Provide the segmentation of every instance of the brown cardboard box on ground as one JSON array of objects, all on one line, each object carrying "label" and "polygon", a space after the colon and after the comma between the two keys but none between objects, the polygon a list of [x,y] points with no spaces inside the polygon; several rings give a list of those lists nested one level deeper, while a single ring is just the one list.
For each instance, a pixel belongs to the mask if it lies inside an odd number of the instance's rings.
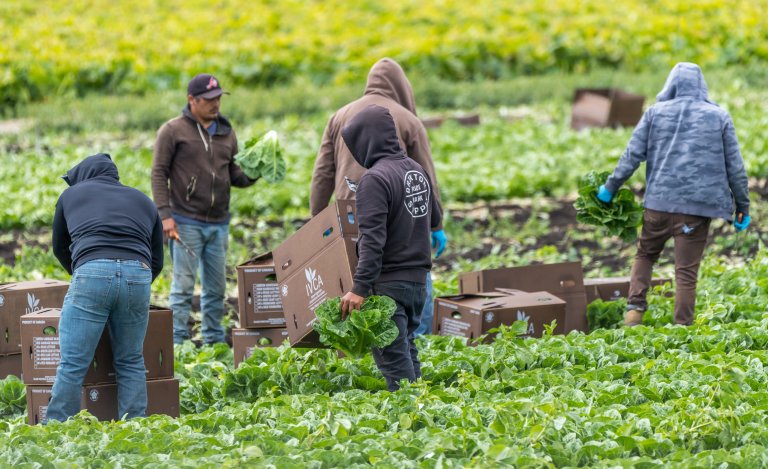
[{"label": "brown cardboard box on ground", "polygon": [[264,328],[262,329],[232,329],[232,347],[234,358],[234,365],[236,369],[241,362],[245,360],[252,355],[254,348],[261,347],[276,347],[282,344],[284,340],[288,339],[288,332],[286,328]]},{"label": "brown cardboard box on ground", "polygon": [[595,88],[591,89],[577,89],[574,94],[571,121],[571,127],[577,131],[587,127],[604,127],[633,126],[638,123],[643,113],[644,96],[631,93],[619,89],[605,88]]},{"label": "brown cardboard box on ground", "polygon": [[[61,309],[51,308],[21,317],[22,341],[22,360],[25,385],[40,385],[53,383],[60,358],[59,338],[58,331]],[[148,326],[143,350],[148,379],[173,378],[173,322],[171,310],[150,306]],[[93,363],[86,376],[83,384],[115,383],[115,372],[112,360],[112,351],[106,326],[95,352]]]},{"label": "brown cardboard box on ground", "polygon": [[[118,419],[117,396],[117,384],[83,385],[81,397],[81,410],[85,409],[99,420],[105,421]],[[147,380],[147,415],[163,414],[173,417],[179,417],[179,381],[175,379]],[[52,386],[27,386],[27,398],[28,424],[33,425],[47,422],[47,409],[51,396]]]},{"label": "brown cardboard box on ground", "polygon": [[[585,278],[584,282],[587,298],[587,304],[591,303],[597,299],[605,301],[614,301],[628,298],[629,290],[630,277],[612,277],[608,278]],[[661,279],[652,279],[651,286],[655,286],[662,285],[666,283],[672,283],[670,279],[663,278]]]},{"label": "brown cardboard box on ground", "polygon": [[296,346],[322,346],[311,326],[316,318],[314,311],[326,299],[342,295],[351,289],[353,276],[357,265],[356,245],[357,225],[354,201],[340,200],[328,207],[310,220],[293,235],[273,251],[279,286],[284,308],[286,323],[291,345]]},{"label": "brown cardboard box on ground", "polygon": [[22,378],[22,364],[21,353],[14,354],[2,355],[0,357],[0,379],[4,379],[11,375]]},{"label": "brown cardboard box on ground", "polygon": [[[541,337],[545,325],[550,325],[554,319],[557,323],[554,333],[560,334],[564,332],[565,312],[566,302],[548,292],[526,292],[509,290],[504,292],[484,292],[435,298],[434,314],[436,319],[436,334],[441,335],[452,335],[466,337],[471,340],[487,333],[487,331],[502,324],[509,325],[518,320],[527,320],[529,325],[527,336],[534,337]],[[491,341],[492,337],[488,336],[485,341]]]},{"label": "brown cardboard box on ground", "polygon": [[586,317],[586,295],[583,280],[583,271],[580,262],[565,262],[567,263],[543,264],[496,269],[465,273],[461,274],[459,280],[460,294],[484,292],[490,292],[499,289],[515,289],[527,292],[540,291],[546,291],[565,301],[567,305],[564,325],[566,333],[575,330],[587,332],[588,328]]},{"label": "brown cardboard box on ground", "polygon": [[285,327],[284,313],[271,252],[253,258],[237,266],[238,302],[240,327],[247,328]]},{"label": "brown cardboard box on ground", "polygon": [[19,318],[24,315],[47,308],[59,308],[63,305],[63,301],[69,286],[67,282],[56,280],[37,280],[22,282],[0,284],[0,354],[13,354],[21,352],[21,342],[19,326]]},{"label": "brown cardboard box on ground", "polygon": [[[243,361],[251,356],[254,348],[261,347],[278,347],[289,337],[287,329],[283,328],[272,328],[250,329],[236,328],[232,330],[232,346],[234,358],[235,368]],[[306,346],[301,341],[292,347],[317,347],[309,341]]]}]

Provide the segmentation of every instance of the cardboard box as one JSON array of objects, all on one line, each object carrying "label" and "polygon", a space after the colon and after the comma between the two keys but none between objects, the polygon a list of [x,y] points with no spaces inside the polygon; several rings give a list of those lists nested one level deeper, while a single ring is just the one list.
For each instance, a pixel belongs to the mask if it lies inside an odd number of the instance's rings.
[{"label": "cardboard box", "polygon": [[[510,290],[506,292],[489,292],[436,298],[434,309],[436,321],[436,334],[441,335],[452,335],[466,337],[471,340],[487,333],[487,331],[502,324],[509,325],[518,320],[527,320],[529,325],[527,337],[540,337],[544,330],[544,325],[548,325],[554,320],[558,322],[554,332],[560,334],[564,332],[566,302],[548,292],[526,292]],[[489,336],[485,341],[491,341],[493,337]]]},{"label": "cardboard box", "polygon": [[291,345],[307,347],[311,346],[322,347],[312,327],[316,317],[314,311],[326,299],[342,295],[351,289],[353,277],[357,264],[356,244],[357,226],[354,201],[340,200],[327,208],[304,225],[292,236],[273,251],[279,286],[284,308],[286,323]]},{"label": "cardboard box", "polygon": [[[591,303],[597,299],[605,301],[615,301],[624,298],[628,298],[629,292],[630,277],[613,277],[609,278],[598,278],[584,279],[584,283],[587,297],[587,304]],[[651,287],[661,285],[672,281],[669,279],[652,279]]]},{"label": "cardboard box", "polygon": [[[52,384],[55,378],[56,370],[60,360],[60,353],[58,329],[61,313],[60,309],[51,308],[21,317],[21,321],[23,354],[22,352],[22,366],[24,374],[24,383],[28,385]],[[171,310],[151,307],[149,313],[149,321],[143,350],[148,379],[173,378],[173,322]],[[115,383],[115,372],[112,360],[112,351],[106,326],[95,351],[92,365],[85,377],[84,384]]]},{"label": "cardboard box", "polygon": [[254,349],[260,347],[276,347],[282,344],[288,338],[288,332],[286,328],[264,328],[262,329],[232,329],[232,346],[234,358],[234,365],[236,369],[239,364],[251,356]]},{"label": "cardboard box", "polygon": [[533,265],[489,270],[465,273],[461,274],[459,280],[460,294],[484,292],[491,292],[497,289],[515,289],[527,292],[542,291],[547,291],[566,302],[565,332],[576,330],[587,332],[588,328],[586,317],[586,294],[583,281],[583,271],[580,262],[568,262],[564,263]]},{"label": "cardboard box", "polygon": [[[232,345],[235,367],[239,366],[240,363],[251,356],[254,349],[258,347],[277,347],[283,344],[286,339],[290,340],[288,332],[286,328],[271,328],[249,329],[236,328],[232,330]],[[317,347],[310,342],[299,342],[293,347]]]},{"label": "cardboard box", "polygon": [[240,327],[247,328],[285,327],[285,318],[274,265],[271,252],[253,258],[237,266],[238,302]]},{"label": "cardboard box", "polygon": [[11,375],[22,378],[22,358],[20,353],[16,354],[0,355],[0,379],[4,379]]},{"label": "cardboard box", "polygon": [[[81,396],[81,410],[85,409],[99,420],[105,421],[118,419],[117,384],[100,384],[96,385],[83,386]],[[173,417],[179,417],[179,381],[175,379],[165,379],[147,381],[147,415],[163,414]],[[47,409],[51,396],[52,386],[27,386],[27,396],[28,424],[33,425],[47,422]]]},{"label": "cardboard box", "polygon": [[0,284],[0,354],[10,354],[21,353],[21,341],[19,325],[19,318],[25,314],[29,314],[47,308],[60,308],[63,304],[69,283],[57,280],[37,280],[33,281]]},{"label": "cardboard box", "polygon": [[571,121],[571,127],[576,130],[588,127],[606,127],[633,126],[638,123],[643,114],[644,96],[631,93],[619,89],[605,88],[593,88],[591,89],[577,89],[574,94]]}]

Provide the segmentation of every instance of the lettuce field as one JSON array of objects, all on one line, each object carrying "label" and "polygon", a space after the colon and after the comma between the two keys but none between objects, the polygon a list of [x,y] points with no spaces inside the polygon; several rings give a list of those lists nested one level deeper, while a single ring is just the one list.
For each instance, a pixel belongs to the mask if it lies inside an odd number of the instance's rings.
[{"label": "lettuce field", "polygon": [[455,80],[492,79],[557,71],[578,72],[604,67],[639,71],[657,68],[666,69],[683,59],[714,67],[758,64],[768,58],[768,25],[762,12],[768,9],[767,0],[658,0],[514,1],[402,0],[395,2],[296,1],[195,0],[158,2],[150,0],[117,3],[107,0],[52,2],[17,0],[0,5],[0,102],[8,104],[37,100],[56,94],[82,95],[91,92],[137,92],[180,87],[201,68],[217,69],[225,83],[253,86],[299,83],[332,84],[356,82],[379,57],[392,56],[414,74]]},{"label": "lettuce field", "polygon": [[[123,182],[150,194],[150,170],[156,129],[182,109],[187,78],[203,69],[213,71],[232,94],[222,99],[222,114],[230,116],[241,144],[275,129],[287,161],[284,180],[232,191],[225,327],[238,327],[235,265],[282,242],[308,219],[309,184],[324,125],[337,106],[360,95],[369,66],[385,54],[401,62],[413,83],[420,117],[479,115],[480,125],[464,127],[452,120],[428,131],[445,212],[448,249],[434,264],[435,295],[456,294],[460,272],[544,262],[581,261],[587,277],[627,276],[636,250],[634,244],[576,221],[580,179],[590,172],[611,171],[631,136],[632,128],[570,130],[572,88],[616,86],[644,95],[650,105],[674,62],[698,61],[709,80],[711,98],[732,114],[750,181],[752,227],[740,234],[724,221],[714,221],[700,274],[694,326],[673,326],[673,283],[654,288],[643,325],[629,330],[619,325],[624,304],[594,302],[590,310],[596,326],[591,332],[523,339],[524,322],[504,326],[493,344],[469,344],[456,337],[426,336],[418,339],[423,378],[391,394],[369,354],[357,359],[324,349],[263,348],[235,369],[228,345],[198,346],[193,340],[175,348],[175,375],[181,382],[181,415],[102,423],[84,412],[68,422],[27,426],[24,384],[13,376],[0,382],[0,467],[39,468],[101,467],[448,468],[461,467],[768,468],[768,257],[764,219],[768,216],[767,71],[765,0],[518,2],[399,1],[395,2],[240,1],[35,2],[23,0],[0,3],[0,104],[0,282],[47,278],[70,279],[50,251],[51,225],[56,199],[66,185],[59,177],[83,157],[99,152],[111,153]],[[166,268],[152,285],[152,303],[168,305],[172,265],[166,254]],[[642,168],[629,180],[627,197],[641,201],[645,183]],[[674,279],[671,245],[663,254],[654,274]]]}]

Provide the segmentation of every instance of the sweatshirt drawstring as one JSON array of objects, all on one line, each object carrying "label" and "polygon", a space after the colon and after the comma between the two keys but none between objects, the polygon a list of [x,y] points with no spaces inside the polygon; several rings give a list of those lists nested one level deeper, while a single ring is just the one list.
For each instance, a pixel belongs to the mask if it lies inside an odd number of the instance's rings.
[{"label": "sweatshirt drawstring", "polygon": [[209,146],[208,148],[208,143],[203,135],[201,127],[199,123],[196,123],[196,126],[201,139],[203,142],[204,143],[206,152],[208,152]]}]

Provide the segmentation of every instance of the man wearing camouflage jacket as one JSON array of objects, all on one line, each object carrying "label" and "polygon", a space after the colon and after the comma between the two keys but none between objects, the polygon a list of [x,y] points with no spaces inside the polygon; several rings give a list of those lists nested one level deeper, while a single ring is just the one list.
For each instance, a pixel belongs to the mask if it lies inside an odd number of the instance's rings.
[{"label": "man wearing camouflage jacket", "polygon": [[599,190],[597,198],[607,203],[638,167],[645,160],[647,184],[644,203],[645,210],[636,258],[632,270],[625,326],[640,325],[647,303],[646,296],[650,284],[652,268],[669,238],[674,238],[675,276],[675,323],[689,325],[693,322],[698,271],[712,218],[722,218],[732,223],[737,231],[742,231],[750,225],[748,182],[732,119],[729,113],[708,99],[708,91],[701,69],[694,63],[678,63],[671,72],[662,91],[657,96],[657,103],[645,112],[613,174]]}]

